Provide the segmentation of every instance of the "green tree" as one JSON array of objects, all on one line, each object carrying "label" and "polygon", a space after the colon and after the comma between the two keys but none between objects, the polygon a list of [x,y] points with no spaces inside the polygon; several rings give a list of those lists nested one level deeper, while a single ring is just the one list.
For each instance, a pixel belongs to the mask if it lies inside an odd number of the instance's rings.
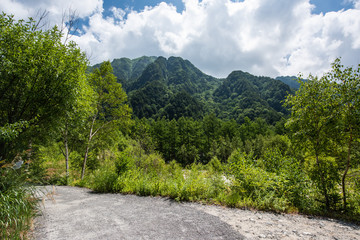
[{"label": "green tree", "polygon": [[205,144],[203,147],[203,151],[210,156],[207,156],[206,162],[210,161],[210,159],[214,156],[211,156],[210,150],[213,145],[216,145],[216,141],[219,139],[220,133],[221,122],[212,112],[212,114],[205,116],[202,122],[202,128],[204,132],[205,140]]},{"label": "green tree", "polygon": [[94,71],[89,77],[89,82],[95,93],[94,110],[93,114],[89,117],[89,134],[88,134],[81,175],[81,179],[83,179],[85,174],[86,165],[93,138],[106,129],[113,128],[118,130],[122,127],[126,127],[130,120],[131,114],[131,110],[127,103],[127,95],[123,90],[121,84],[116,82],[116,77],[114,76],[112,67],[109,61],[105,61],[100,66],[100,68],[94,70]]},{"label": "green tree", "polygon": [[338,98],[339,106],[338,110],[341,114],[341,121],[336,129],[340,130],[336,136],[341,138],[341,142],[346,146],[346,157],[343,175],[342,176],[343,209],[347,209],[346,180],[347,174],[351,166],[351,158],[353,150],[354,141],[359,137],[360,127],[360,63],[357,69],[350,67],[345,68],[341,63],[340,59],[336,59],[332,65],[332,69],[328,75],[325,76],[331,81],[338,83],[337,85],[336,94],[333,96]]},{"label": "green tree", "polygon": [[60,147],[61,151],[65,158],[66,172],[66,184],[68,184],[69,178],[69,159],[71,151],[79,147],[79,143],[83,141],[83,129],[86,128],[86,120],[95,112],[94,105],[94,92],[84,77],[80,85],[79,94],[75,102],[69,109],[61,122],[60,129],[62,140],[63,145]]},{"label": "green tree", "polygon": [[[63,118],[77,99],[81,81],[84,77],[87,64],[86,57],[79,49],[74,42],[62,43],[62,32],[57,27],[42,31],[37,29],[39,23],[32,20],[26,21],[22,20],[16,21],[13,16],[2,13],[0,17],[0,196],[1,213],[0,218],[0,239],[20,239],[25,236],[32,218],[35,214],[34,209],[36,204],[35,197],[30,193],[28,184],[25,183],[29,176],[21,167],[22,160],[20,154],[14,159],[14,155],[20,153],[28,145],[32,143],[44,143],[44,137],[56,132]],[[13,160],[18,160],[15,170],[5,166],[12,166],[12,163],[4,164]],[[29,159],[31,155],[31,151],[25,156]]]},{"label": "green tree", "polygon": [[317,183],[324,197],[327,210],[330,210],[330,205],[329,186],[335,186],[326,182],[331,181],[335,181],[336,179],[326,177],[326,169],[322,169],[322,167],[327,165],[322,163],[321,155],[326,153],[327,148],[331,142],[331,138],[335,133],[337,120],[339,116],[338,107],[338,103],[335,97],[337,83],[332,81],[325,77],[319,78],[310,75],[306,83],[302,82],[300,87],[295,95],[289,95],[286,100],[286,104],[291,107],[291,117],[287,123],[287,127],[293,131],[294,135],[294,139],[298,140],[297,143],[307,148],[315,155],[316,163],[316,170],[318,174],[318,178],[314,179]]},{"label": "green tree", "polygon": [[142,154],[143,149],[145,152],[145,154],[150,154],[154,149],[154,144],[153,140],[151,136],[151,126],[154,122],[154,120],[152,119],[145,119],[147,118],[138,119],[136,118],[131,130],[131,137],[137,141],[139,143],[140,147],[140,158]]},{"label": "green tree", "polygon": [[326,205],[329,209],[329,199],[328,192],[330,187],[335,187],[331,181],[335,181],[337,174],[330,176],[331,162],[327,156],[322,157],[329,163],[322,163],[319,157],[326,152],[328,145],[336,143],[341,148],[345,149],[345,157],[341,157],[340,164],[335,162],[343,172],[341,181],[343,200],[343,209],[347,209],[346,179],[352,163],[353,148],[359,136],[360,128],[360,64],[357,69],[350,67],[345,68],[341,63],[340,59],[336,59],[332,65],[332,70],[319,79],[311,76],[309,81],[301,85],[295,96],[288,96],[287,102],[292,108],[292,115],[290,121],[286,124],[294,129],[296,138],[301,139],[303,143],[309,143],[315,154],[317,169],[314,175],[321,183],[323,193],[326,199]]},{"label": "green tree", "polygon": [[[79,84],[79,80],[84,76],[87,63],[86,58],[74,42],[69,42],[65,45],[61,41],[62,34],[57,27],[43,31],[37,29],[38,23],[32,20],[26,21],[21,20],[17,21],[11,16],[1,13],[0,18],[0,107],[0,126],[14,126],[26,122],[30,125],[13,141],[6,141],[0,140],[0,153],[3,158],[9,159],[20,150],[38,137],[42,140],[45,134],[54,130],[77,97]],[[39,137],[42,133],[42,138]]]},{"label": "green tree", "polygon": [[198,150],[200,146],[201,142],[201,134],[199,121],[194,120],[193,118],[189,118],[181,117],[177,122],[178,126],[179,142],[179,149],[176,160],[180,162],[180,163],[184,165],[188,165],[192,163],[197,161],[199,158]]}]

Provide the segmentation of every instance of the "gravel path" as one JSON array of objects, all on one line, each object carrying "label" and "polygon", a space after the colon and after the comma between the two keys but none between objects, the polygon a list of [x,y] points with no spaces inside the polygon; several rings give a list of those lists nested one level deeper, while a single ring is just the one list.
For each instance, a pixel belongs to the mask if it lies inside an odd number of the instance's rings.
[{"label": "gravel path", "polygon": [[61,239],[150,239],[345,239],[360,239],[360,226],[348,224],[333,220],[307,217],[296,215],[277,214],[251,211],[214,206],[210,206],[193,203],[178,203],[165,198],[153,197],[140,197],[132,195],[112,194],[96,194],[87,189],[70,187],[48,187],[39,192],[39,196],[43,198],[41,206],[42,213],[35,221],[34,239],[50,239],[54,240]]},{"label": "gravel path", "polygon": [[242,235],[235,230],[228,224],[220,220],[220,218],[212,215],[186,204],[181,204],[165,198],[153,197],[140,197],[132,195],[110,194],[100,194],[92,193],[91,190],[71,187],[56,187],[54,190],[50,188],[50,194],[41,193],[47,195],[42,202],[42,215],[35,220],[35,228],[34,239],[52,239],[50,240],[67,239],[76,240],[95,239],[99,240],[106,239],[199,239],[245,239]]}]

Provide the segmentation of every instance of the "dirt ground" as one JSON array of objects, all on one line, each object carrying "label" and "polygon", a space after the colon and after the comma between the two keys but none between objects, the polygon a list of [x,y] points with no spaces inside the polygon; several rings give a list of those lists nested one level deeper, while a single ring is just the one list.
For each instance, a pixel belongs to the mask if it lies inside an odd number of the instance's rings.
[{"label": "dirt ground", "polygon": [[61,186],[55,187],[39,188],[38,195],[41,199],[39,216],[35,220],[32,239],[50,239],[54,240],[61,239],[150,239],[345,239],[360,239],[360,227],[335,220],[309,217],[297,215],[277,214],[228,208],[217,206],[211,206],[194,203],[178,203],[166,198],[154,197],[141,197],[132,195],[112,194],[97,194],[88,189]]}]

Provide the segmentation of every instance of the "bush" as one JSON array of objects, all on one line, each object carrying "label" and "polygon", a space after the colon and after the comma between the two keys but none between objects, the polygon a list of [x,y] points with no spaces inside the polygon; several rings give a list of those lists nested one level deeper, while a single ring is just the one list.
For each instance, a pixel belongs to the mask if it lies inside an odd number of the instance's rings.
[{"label": "bush", "polygon": [[340,183],[340,179],[339,170],[335,158],[331,157],[319,157],[319,166],[316,162],[316,158],[312,156],[305,159],[305,169],[308,175],[314,184],[317,190],[315,197],[324,207],[325,200],[325,193],[327,194],[329,199],[330,209],[335,210],[340,207],[340,203],[341,199],[339,192],[337,189]]},{"label": "bush", "polygon": [[94,191],[99,192],[114,192],[114,185],[117,179],[118,175],[115,170],[115,166],[114,166],[113,162],[108,161],[104,163],[97,170],[96,169],[92,175],[90,182],[90,186]]},{"label": "bush", "polygon": [[207,168],[210,172],[215,173],[223,172],[223,170],[224,170],[222,165],[219,159],[216,156],[212,158],[207,165]]},{"label": "bush", "polygon": [[349,175],[350,176],[348,181],[351,183],[349,187],[348,193],[349,195],[349,209],[356,217],[357,215],[357,219],[360,219],[360,168],[357,169],[352,171]]},{"label": "bush", "polygon": [[126,172],[133,167],[133,161],[129,154],[126,152],[120,152],[117,156],[116,160],[115,161],[115,166],[117,175],[122,175]]},{"label": "bush", "polygon": [[[243,153],[236,150],[229,159],[228,169],[227,170],[229,178],[235,178],[231,187],[232,192],[226,201],[232,206],[245,205],[249,207],[279,211],[287,211],[306,208],[308,204],[306,189],[307,189],[306,178],[297,162],[293,159],[287,157],[283,157],[279,152],[269,151],[265,153],[263,158],[256,160]],[[238,199],[238,203],[234,203],[234,199]]]}]

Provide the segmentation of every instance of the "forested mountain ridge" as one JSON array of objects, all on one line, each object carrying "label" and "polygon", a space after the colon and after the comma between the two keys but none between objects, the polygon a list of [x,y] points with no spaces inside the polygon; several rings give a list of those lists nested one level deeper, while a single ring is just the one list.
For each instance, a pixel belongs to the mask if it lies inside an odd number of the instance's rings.
[{"label": "forested mountain ridge", "polygon": [[159,57],[152,63],[148,65],[137,80],[132,85],[129,90],[137,90],[143,88],[148,83],[154,81],[160,80],[165,84],[173,91],[185,91],[191,94],[200,93],[207,90],[212,89],[214,85],[218,85],[220,80],[213,77],[205,74],[198,69],[190,62],[179,57],[171,57],[167,59],[163,57]]},{"label": "forested mountain ridge", "polygon": [[239,122],[243,122],[245,117],[252,119],[259,117],[266,119],[269,123],[273,123],[281,119],[282,116],[289,113],[287,109],[282,104],[282,102],[291,91],[290,87],[280,81],[272,79],[268,77],[258,77],[242,71],[235,71],[230,74],[214,92],[214,99],[219,105],[219,109],[223,110],[217,115],[221,118],[225,118],[229,116]]},{"label": "forested mountain ridge", "polygon": [[129,98],[129,102],[133,109],[134,116],[140,118],[144,117],[151,118],[165,117],[171,119],[177,119],[183,116],[198,119],[212,112],[216,114],[219,118],[228,119],[234,119],[241,123],[244,122],[245,117],[252,119],[259,117],[266,119],[268,123],[274,123],[289,112],[282,106],[282,102],[285,98],[287,94],[292,92],[291,88],[286,84],[280,81],[267,77],[259,77],[240,71],[234,71],[226,79],[219,79],[208,75],[202,72],[189,61],[178,57],[170,57],[167,59],[163,57],[142,57],[131,60],[127,58],[114,59],[111,64],[114,70],[114,74],[127,92]]},{"label": "forested mountain ridge", "polygon": [[[212,91],[220,84],[220,80],[211,76],[204,74],[192,64],[188,61],[178,57],[171,57],[167,59],[163,57],[159,57],[153,62],[148,64],[144,69],[140,76],[135,80],[126,82],[126,89],[129,96],[129,101],[134,111],[134,115],[140,118],[144,117],[149,118],[166,117],[172,119],[177,119],[182,116],[198,118],[202,117],[204,113],[205,102],[201,100],[201,95],[208,91]],[[117,69],[114,69],[114,74],[117,75]]]},{"label": "forested mountain ridge", "polygon": [[[137,58],[133,59],[125,58],[114,59],[111,63],[113,70],[114,74],[117,78],[118,82],[120,82],[125,90],[126,90],[130,83],[134,81],[135,80],[137,80],[147,66],[152,63],[158,58],[154,56],[147,57],[149,56],[144,56]],[[88,70],[92,71],[95,68],[99,68],[101,64],[97,64],[95,65]]]}]

